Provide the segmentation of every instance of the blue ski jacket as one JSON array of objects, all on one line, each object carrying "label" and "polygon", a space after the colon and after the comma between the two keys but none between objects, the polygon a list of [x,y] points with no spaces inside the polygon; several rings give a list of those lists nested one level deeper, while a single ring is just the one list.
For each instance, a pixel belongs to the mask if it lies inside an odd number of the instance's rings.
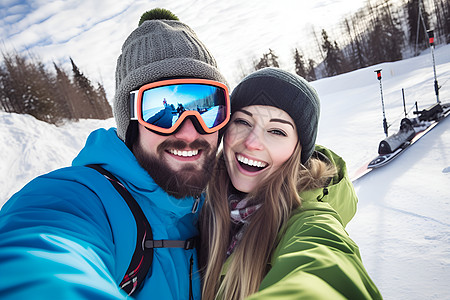
[{"label": "blue ski jacket", "polygon": [[[198,212],[191,212],[195,201],[200,201],[200,208],[204,200],[191,198],[179,199],[170,196],[155,183],[145,170],[140,167],[133,154],[117,136],[115,129],[100,129],[90,134],[85,146],[73,162],[73,166],[57,170],[34,179],[5,203],[0,213],[0,299],[123,299],[128,296],[118,287],[128,267],[135,248],[137,232],[134,218],[125,201],[104,176],[85,165],[98,164],[115,175],[138,202],[151,225],[154,239],[184,240],[198,235],[197,222]],[[179,248],[155,248],[152,265],[141,290],[135,295],[136,299],[189,299],[191,257],[193,260],[193,274],[192,283],[194,299],[200,299],[200,277],[198,273],[196,250],[186,250]]]}]

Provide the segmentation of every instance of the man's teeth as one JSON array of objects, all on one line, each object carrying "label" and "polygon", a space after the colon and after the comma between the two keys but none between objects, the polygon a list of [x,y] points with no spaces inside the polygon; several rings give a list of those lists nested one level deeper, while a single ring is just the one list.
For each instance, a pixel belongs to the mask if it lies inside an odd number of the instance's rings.
[{"label": "man's teeth", "polygon": [[182,151],[178,150],[170,149],[169,152],[174,155],[185,157],[189,157],[193,156],[198,155],[199,151],[199,150]]},{"label": "man's teeth", "polygon": [[239,162],[246,164],[250,166],[260,167],[261,168],[266,167],[267,164],[263,162],[249,159],[241,155],[237,155],[237,158]]}]

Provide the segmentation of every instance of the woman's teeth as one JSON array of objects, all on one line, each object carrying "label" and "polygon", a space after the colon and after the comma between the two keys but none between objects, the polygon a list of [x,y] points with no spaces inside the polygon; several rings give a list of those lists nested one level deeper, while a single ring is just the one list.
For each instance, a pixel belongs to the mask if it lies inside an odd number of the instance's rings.
[{"label": "woman's teeth", "polygon": [[170,149],[169,152],[174,155],[184,157],[189,157],[193,156],[198,155],[199,151],[199,150],[182,151],[178,150]]},{"label": "woman's teeth", "polygon": [[263,168],[267,166],[267,164],[263,162],[250,159],[247,158],[241,155],[237,155],[237,160],[242,163],[247,165],[256,167]]}]

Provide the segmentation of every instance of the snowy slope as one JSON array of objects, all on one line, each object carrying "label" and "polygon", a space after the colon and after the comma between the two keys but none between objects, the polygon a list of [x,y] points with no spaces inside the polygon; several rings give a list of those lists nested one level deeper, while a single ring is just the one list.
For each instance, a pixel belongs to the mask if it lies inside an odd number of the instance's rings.
[{"label": "snowy slope", "polygon": [[[355,185],[359,198],[358,212],[346,229],[360,247],[365,266],[386,299],[450,299],[450,175],[450,121],[448,118],[390,164],[369,174],[357,181]],[[388,123],[394,122],[389,133],[397,132],[403,111],[401,89],[404,88],[408,109],[417,100],[421,109],[436,102],[434,92],[431,54],[426,52],[422,56],[394,63],[386,63],[338,76],[313,82],[321,98],[322,112],[319,128],[318,143],[328,146],[346,159],[350,174],[376,155],[379,141],[384,138],[379,86],[374,70],[382,68],[382,82]],[[40,122],[29,116],[0,113],[0,206],[14,193],[35,176],[63,166],[68,166],[73,158],[83,145],[88,133],[96,128],[114,126],[114,119],[104,121],[84,120],[59,127]],[[440,97],[443,102],[450,102],[450,45],[436,49],[437,74],[441,86]]]},{"label": "snowy slope", "polygon": [[[359,245],[366,267],[386,299],[450,299],[450,170],[450,120],[446,119],[389,165],[374,171],[357,181],[355,185],[359,198],[358,212],[346,229]],[[433,84],[432,56],[425,52],[422,56],[398,62],[382,64],[332,78],[325,79],[314,83],[322,99],[322,114],[318,142],[329,146],[346,159],[350,174],[376,154],[379,141],[384,138],[379,83],[373,71],[382,67],[382,84],[388,124],[402,116],[403,110],[401,89],[404,87],[407,109],[418,101],[420,110],[436,102]],[[441,86],[440,99],[444,102],[450,102],[450,45],[435,51],[438,79]],[[399,129],[400,120],[396,120],[389,130],[390,135]]]}]

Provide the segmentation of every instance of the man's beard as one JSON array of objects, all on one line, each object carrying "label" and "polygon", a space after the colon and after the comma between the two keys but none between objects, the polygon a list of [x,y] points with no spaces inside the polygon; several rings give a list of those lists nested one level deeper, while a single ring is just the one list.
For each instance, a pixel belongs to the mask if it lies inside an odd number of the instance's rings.
[{"label": "man's beard", "polygon": [[[178,140],[174,141],[166,140],[158,146],[156,155],[151,155],[145,152],[138,141],[133,147],[133,152],[138,162],[148,173],[158,185],[170,195],[178,199],[190,196],[197,197],[202,193],[211,177],[214,166],[214,162],[216,154],[211,147],[211,145],[204,140],[196,140],[189,144],[183,141]],[[203,149],[201,154],[205,156],[203,164],[199,169],[197,162],[188,163],[184,163],[184,167],[177,171],[172,170],[163,157],[165,149],[171,149],[182,150],[187,148],[194,149]]]}]

